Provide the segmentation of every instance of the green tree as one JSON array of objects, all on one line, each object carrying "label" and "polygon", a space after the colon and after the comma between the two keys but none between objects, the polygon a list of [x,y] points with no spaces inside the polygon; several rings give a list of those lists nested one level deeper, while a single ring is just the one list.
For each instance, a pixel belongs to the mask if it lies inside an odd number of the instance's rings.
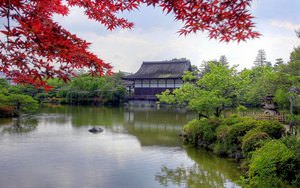
[{"label": "green tree", "polygon": [[264,49],[260,49],[259,51],[258,49],[258,53],[254,62],[254,65],[257,66],[271,66],[271,63],[266,60],[266,53]]},{"label": "green tree", "polygon": [[280,66],[284,64],[284,62],[282,58],[278,58],[276,59],[275,60],[274,67]]},{"label": "green tree", "polygon": [[7,99],[8,104],[15,107],[15,113],[18,115],[22,113],[26,113],[35,112],[38,108],[38,102],[32,98],[32,97],[28,95],[18,94],[10,94]]},{"label": "green tree", "polygon": [[225,55],[221,55],[223,56],[220,56],[219,62],[223,65],[227,67],[229,67],[229,63],[226,56]]},{"label": "green tree", "polygon": [[293,49],[295,50],[291,53],[290,57],[290,61],[292,62],[296,61],[300,61],[300,46],[297,47]]},{"label": "green tree", "polygon": [[161,95],[157,95],[160,101],[172,104],[186,105],[192,110],[197,112],[200,116],[207,117],[213,115],[219,117],[224,109],[229,106],[235,106],[237,102],[238,77],[237,72],[235,68],[228,68],[225,66],[220,64],[210,63],[209,66],[210,71],[203,75],[204,76],[194,83],[186,83],[180,88],[176,89],[172,92],[168,91],[163,92]]},{"label": "green tree", "polygon": [[126,90],[122,83],[121,76],[122,78],[122,73],[117,73],[111,76],[93,77],[89,75],[82,75],[78,77],[72,79],[65,90],[67,99],[71,103],[90,104],[95,102],[98,103],[110,103],[119,104],[124,98],[126,94]]},{"label": "green tree", "polygon": [[[282,106],[286,108],[289,107],[290,109],[290,113],[293,114],[294,112],[299,113],[300,111],[300,80],[299,76],[300,68],[300,46],[296,47],[290,54],[290,61],[286,64],[281,65],[277,70],[277,72],[275,82],[278,87],[276,91],[275,98],[276,101]],[[297,37],[300,38],[300,30],[296,31]]]},{"label": "green tree", "polygon": [[262,102],[265,96],[270,95],[274,95],[274,94],[276,90],[277,86],[274,82],[275,76],[276,75],[273,68],[268,66],[256,66],[249,70],[247,69],[243,70],[240,74],[241,81],[239,93],[240,98],[240,102],[243,104],[250,104],[253,106],[259,106]]}]

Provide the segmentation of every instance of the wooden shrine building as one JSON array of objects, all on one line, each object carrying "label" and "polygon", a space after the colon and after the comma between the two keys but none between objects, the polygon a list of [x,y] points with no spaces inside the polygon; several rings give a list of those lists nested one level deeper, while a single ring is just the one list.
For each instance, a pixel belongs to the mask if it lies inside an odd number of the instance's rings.
[{"label": "wooden shrine building", "polygon": [[172,90],[175,88],[179,88],[183,84],[182,77],[185,71],[192,71],[192,69],[190,61],[186,59],[175,59],[168,61],[163,61],[143,62],[141,66],[137,72],[131,75],[123,77],[124,80],[130,81],[133,83],[129,87],[129,91],[131,91],[131,96],[129,100],[156,101],[157,99],[155,95],[159,94],[167,89]]}]

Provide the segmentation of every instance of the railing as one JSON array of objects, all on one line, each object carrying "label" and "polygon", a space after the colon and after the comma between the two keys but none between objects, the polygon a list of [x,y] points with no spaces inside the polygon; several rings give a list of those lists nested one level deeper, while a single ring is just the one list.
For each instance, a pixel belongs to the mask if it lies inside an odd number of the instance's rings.
[{"label": "railing", "polygon": [[287,116],[283,113],[271,115],[272,114],[268,114],[261,112],[243,112],[239,115],[244,116],[251,117],[257,120],[272,120],[279,121],[279,122],[284,124],[288,124]]}]

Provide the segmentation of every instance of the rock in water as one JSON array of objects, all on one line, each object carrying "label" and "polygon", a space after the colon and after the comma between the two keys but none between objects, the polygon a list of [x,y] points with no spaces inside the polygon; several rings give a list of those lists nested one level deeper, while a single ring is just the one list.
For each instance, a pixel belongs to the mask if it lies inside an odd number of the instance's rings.
[{"label": "rock in water", "polygon": [[102,128],[98,128],[94,127],[90,129],[89,128],[89,132],[94,133],[99,133],[103,132],[103,129]]}]

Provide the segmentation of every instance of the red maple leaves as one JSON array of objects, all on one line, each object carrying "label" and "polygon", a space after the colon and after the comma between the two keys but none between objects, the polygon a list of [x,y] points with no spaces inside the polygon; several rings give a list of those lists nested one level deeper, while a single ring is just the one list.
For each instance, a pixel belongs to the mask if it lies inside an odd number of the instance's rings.
[{"label": "red maple leaves", "polygon": [[30,83],[38,86],[46,86],[46,80],[54,77],[58,77],[66,81],[79,69],[87,69],[92,75],[98,75],[111,74],[111,66],[100,59],[89,51],[89,43],[79,38],[62,27],[57,23],[53,21],[53,14],[68,15],[69,7],[74,6],[83,8],[88,18],[97,21],[105,26],[110,30],[117,28],[133,28],[133,23],[123,18],[117,16],[120,12],[129,11],[136,9],[143,4],[162,7],[165,12],[174,14],[176,20],[182,21],[184,24],[183,28],[178,32],[182,35],[186,35],[192,32],[203,31],[208,31],[209,37],[228,42],[232,40],[238,41],[258,37],[259,33],[253,31],[254,25],[252,17],[246,8],[250,7],[251,0],[125,0],[54,0],[50,1],[46,0],[0,0],[0,18],[7,21],[1,28],[0,56],[1,62],[0,67],[0,71],[5,73],[9,77],[13,78],[15,82],[22,83]]}]

